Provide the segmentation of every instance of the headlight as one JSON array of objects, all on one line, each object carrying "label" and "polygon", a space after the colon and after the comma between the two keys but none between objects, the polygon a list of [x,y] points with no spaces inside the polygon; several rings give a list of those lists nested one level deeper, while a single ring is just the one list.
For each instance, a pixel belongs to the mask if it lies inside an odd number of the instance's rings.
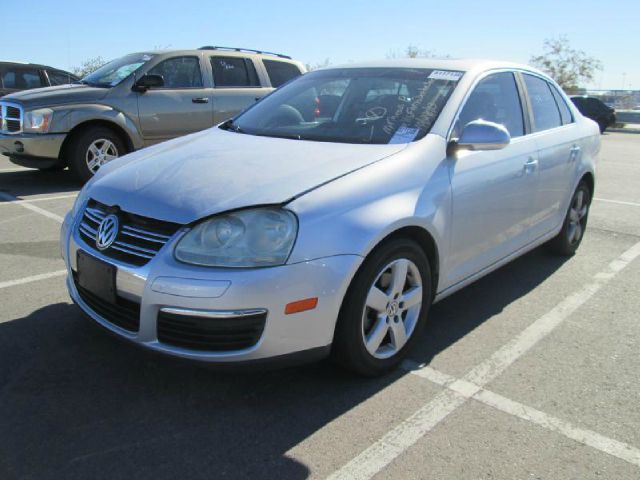
[{"label": "headlight", "polygon": [[72,209],[72,217],[75,219],[78,214],[83,208],[88,199],[88,188],[89,184],[86,184],[80,191],[75,200]]},{"label": "headlight", "polygon": [[27,132],[42,133],[47,133],[49,129],[53,115],[53,110],[46,108],[25,112],[23,130]]},{"label": "headlight", "polygon": [[285,263],[292,249],[297,233],[297,219],[292,212],[278,208],[258,208],[238,211],[212,218],[197,225],[182,238],[176,247],[175,252],[176,259],[189,264],[223,267],[257,267],[281,265]]}]

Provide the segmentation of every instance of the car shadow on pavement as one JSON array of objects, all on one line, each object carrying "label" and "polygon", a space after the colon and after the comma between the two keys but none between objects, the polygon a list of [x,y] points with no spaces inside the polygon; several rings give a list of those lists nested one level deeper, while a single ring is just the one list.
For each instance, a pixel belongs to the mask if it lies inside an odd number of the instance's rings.
[{"label": "car shadow on pavement", "polygon": [[[42,308],[25,317],[0,324],[0,478],[76,479],[147,479],[277,478],[302,479],[310,476],[310,468],[285,453],[336,418],[360,404],[404,375],[401,370],[379,379],[358,378],[326,362],[269,372],[222,373],[191,363],[166,358],[137,349],[104,333],[88,321],[73,304],[59,303]],[[436,306],[414,358],[425,362],[542,282],[563,263],[536,250]]]},{"label": "car shadow on pavement", "polygon": [[20,199],[28,199],[29,196],[47,194],[64,194],[70,192],[76,192],[82,187],[82,183],[74,177],[72,173],[67,169],[60,171],[43,172],[33,169],[28,170],[8,172],[0,172],[0,191],[4,191]]}]

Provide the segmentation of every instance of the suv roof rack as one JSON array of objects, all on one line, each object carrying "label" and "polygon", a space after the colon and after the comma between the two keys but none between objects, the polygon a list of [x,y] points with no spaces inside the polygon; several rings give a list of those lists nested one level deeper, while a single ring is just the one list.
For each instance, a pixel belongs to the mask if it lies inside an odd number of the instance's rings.
[{"label": "suv roof rack", "polygon": [[232,47],[216,46],[204,46],[199,48],[199,50],[222,50],[242,52],[248,52],[267,55],[271,55],[287,59],[291,59],[292,57],[282,54],[271,52],[263,51],[252,49]]}]

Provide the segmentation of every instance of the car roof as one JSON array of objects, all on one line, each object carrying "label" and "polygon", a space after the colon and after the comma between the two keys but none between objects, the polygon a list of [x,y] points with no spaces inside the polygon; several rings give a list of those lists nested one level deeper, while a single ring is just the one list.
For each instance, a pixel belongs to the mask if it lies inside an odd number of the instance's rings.
[{"label": "car roof", "polygon": [[202,48],[186,49],[169,49],[134,52],[126,55],[192,55],[204,52],[213,53],[226,56],[258,57],[293,63],[301,63],[288,55],[249,49],[221,47],[200,47]]},{"label": "car roof", "polygon": [[490,70],[501,69],[522,70],[531,72],[549,78],[544,73],[530,66],[513,62],[483,59],[448,59],[426,58],[406,58],[404,59],[390,59],[374,61],[352,63],[335,66],[326,67],[322,70],[327,70],[335,68],[421,68],[430,69],[453,70],[468,72],[480,72]]}]

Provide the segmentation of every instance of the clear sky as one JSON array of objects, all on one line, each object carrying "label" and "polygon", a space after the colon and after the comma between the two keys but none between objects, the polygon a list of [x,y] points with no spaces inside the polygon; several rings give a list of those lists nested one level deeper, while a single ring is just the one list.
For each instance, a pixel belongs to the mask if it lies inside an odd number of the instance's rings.
[{"label": "clear sky", "polygon": [[384,58],[392,51],[402,51],[409,45],[454,57],[495,58],[527,63],[532,54],[541,53],[544,38],[566,34],[574,48],[579,48],[602,61],[604,68],[589,87],[607,89],[640,88],[640,0],[579,1],[571,0],[449,0],[445,1],[417,0],[332,0],[310,1],[156,0],[152,1],[108,0],[97,2],[89,0],[0,0],[1,38],[0,59],[36,62],[68,69],[88,58],[98,56],[111,59],[130,52],[158,48],[191,48],[206,45],[238,46],[286,53],[306,63],[317,64],[327,59],[333,64]]}]

